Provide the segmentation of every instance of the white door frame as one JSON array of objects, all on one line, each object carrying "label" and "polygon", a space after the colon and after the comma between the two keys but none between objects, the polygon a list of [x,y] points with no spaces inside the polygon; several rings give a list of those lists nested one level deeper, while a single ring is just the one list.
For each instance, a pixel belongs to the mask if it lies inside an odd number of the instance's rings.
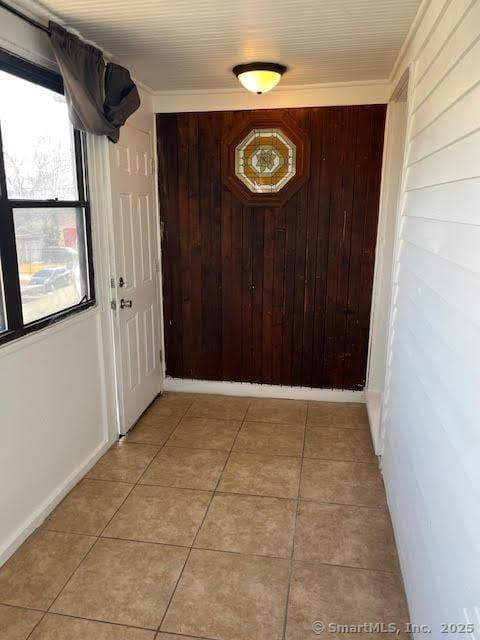
[{"label": "white door frame", "polygon": [[110,183],[109,153],[107,139],[87,134],[87,152],[89,193],[92,210],[92,231],[94,252],[95,286],[97,305],[100,311],[100,316],[103,350],[102,356],[103,362],[105,397],[105,423],[107,427],[107,442],[113,442],[118,439],[120,431],[119,421],[117,368],[115,354],[115,329],[110,305],[111,299],[110,276],[112,271],[113,247],[112,197]]},{"label": "white door frame", "polygon": [[[113,215],[113,195],[110,188],[110,244],[111,248],[110,267],[110,303],[114,303],[115,309],[111,310],[113,329],[114,357],[116,374],[115,379],[117,406],[117,426],[119,434],[124,434],[127,430],[123,422],[124,415],[123,380],[123,371],[121,353],[121,339],[119,321],[119,309],[121,292],[116,285],[118,272],[116,263]],[[155,182],[153,199],[155,227],[154,232],[157,250],[157,289],[159,328],[160,361],[161,377],[159,393],[163,390],[165,368],[164,363],[164,341],[162,287],[161,252],[161,245],[158,190],[155,178],[157,174],[156,134],[154,113],[149,120],[150,126],[141,126],[135,121],[125,125],[147,134],[150,138],[152,157],[152,174]],[[107,149],[108,158],[110,155],[112,142]],[[109,182],[111,187],[111,178]]]},{"label": "white door frame", "polygon": [[389,392],[391,343],[393,338],[392,327],[394,316],[394,289],[400,241],[405,173],[405,149],[407,137],[409,88],[411,77],[408,67],[393,92],[388,105],[385,133],[376,253],[369,336],[369,343],[365,395],[372,438],[376,454],[381,456],[384,443],[386,410]]},{"label": "white door frame", "polygon": [[[93,218],[97,221],[92,231],[94,235],[94,244],[98,251],[94,258],[97,303],[101,311],[101,320],[104,349],[103,358],[106,386],[106,421],[109,441],[115,441],[123,431],[121,407],[123,402],[122,393],[122,373],[119,346],[118,315],[111,308],[112,301],[118,305],[117,288],[111,285],[116,273],[114,228],[113,219],[113,200],[110,167],[110,144],[105,137],[87,136],[88,145],[89,187],[92,207],[95,207],[96,214]],[[161,247],[158,188],[154,188],[155,228],[158,256],[158,276],[157,281],[159,305],[159,335],[161,352],[162,389],[165,374],[161,257]],[[156,134],[153,114],[149,118],[141,117],[141,124],[134,123],[129,125],[149,134],[152,142],[153,174],[157,174]]]}]

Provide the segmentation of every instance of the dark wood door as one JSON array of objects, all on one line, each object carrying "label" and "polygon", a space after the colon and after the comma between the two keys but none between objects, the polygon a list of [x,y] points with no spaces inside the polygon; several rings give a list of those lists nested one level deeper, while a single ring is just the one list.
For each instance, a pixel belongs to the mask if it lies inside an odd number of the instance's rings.
[{"label": "dark wood door", "polygon": [[283,206],[247,206],[222,183],[222,145],[231,131],[249,117],[249,111],[157,114],[160,209],[164,232],[162,249],[164,310],[167,374],[173,377],[345,389],[362,389],[365,381],[386,105],[276,110],[270,113],[277,122],[284,115],[293,119],[310,141],[309,178]]}]

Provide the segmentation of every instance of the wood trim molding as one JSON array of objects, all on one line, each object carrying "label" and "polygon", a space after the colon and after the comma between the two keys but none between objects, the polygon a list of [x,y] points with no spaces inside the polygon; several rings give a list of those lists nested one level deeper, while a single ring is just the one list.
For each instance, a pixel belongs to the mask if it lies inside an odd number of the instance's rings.
[{"label": "wood trim molding", "polygon": [[163,91],[152,92],[153,109],[154,113],[167,113],[238,110],[309,107],[381,104],[387,104],[391,94],[391,83],[387,80],[377,81],[336,83],[290,86],[281,85],[270,92],[260,95],[254,95],[241,88],[189,91]]}]

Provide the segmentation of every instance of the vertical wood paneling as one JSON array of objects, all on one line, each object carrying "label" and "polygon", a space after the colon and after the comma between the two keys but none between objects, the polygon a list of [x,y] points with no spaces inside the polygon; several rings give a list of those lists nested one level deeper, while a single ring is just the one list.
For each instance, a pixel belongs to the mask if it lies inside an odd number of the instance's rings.
[{"label": "vertical wood paneling", "polygon": [[[157,149],[159,177],[158,181],[160,202],[162,203],[163,245],[162,259],[164,270],[163,292],[164,298],[164,323],[165,349],[168,356],[168,369],[170,376],[185,376],[183,363],[183,340],[182,295],[178,293],[184,289],[180,279],[180,272],[178,265],[181,260],[180,239],[178,157],[177,159],[178,141],[178,134],[177,115],[169,114],[157,120]],[[178,268],[168,268],[168,265],[177,265]],[[171,185],[177,186],[172,190]]]},{"label": "vertical wood paneling", "polygon": [[[249,207],[242,206],[243,227],[242,230],[242,287],[240,293],[242,301],[242,366],[240,374],[241,381],[247,382],[253,380],[253,302],[253,242],[252,244],[253,232],[254,209]],[[235,283],[227,283],[223,286],[235,286]]]},{"label": "vertical wood paneling", "polygon": [[294,310],[295,275],[296,236],[297,216],[297,195],[295,195],[285,204],[286,218],[286,239],[285,262],[284,293],[283,315],[284,319],[284,328],[282,344],[282,369],[281,384],[287,385],[291,383],[292,377],[292,353],[294,346],[293,338]]},{"label": "vertical wood paneling", "polygon": [[312,353],[312,387],[320,387],[325,385],[323,373],[324,368],[325,350],[326,314],[328,269],[328,256],[330,221],[331,181],[336,165],[331,159],[330,153],[333,148],[334,120],[335,111],[331,109],[318,109],[315,119],[317,126],[321,127],[323,140],[321,159],[316,159],[320,164],[319,170],[318,215],[317,246],[315,281],[314,315]]},{"label": "vertical wood paneling", "polygon": [[[167,371],[171,376],[293,385],[357,389],[364,387],[374,258],[385,109],[382,105],[284,110],[311,139],[310,178],[283,207],[245,207],[221,182],[221,151],[223,138],[248,115],[244,112],[193,113],[157,116],[161,212],[166,231],[163,244],[164,301]],[[282,109],[271,113],[281,117]]]},{"label": "vertical wood paneling", "polygon": [[282,350],[284,327],[284,306],[286,263],[285,264],[286,242],[286,216],[285,207],[275,209],[275,227],[273,265],[272,317],[271,372],[271,379],[277,383],[282,379]]}]

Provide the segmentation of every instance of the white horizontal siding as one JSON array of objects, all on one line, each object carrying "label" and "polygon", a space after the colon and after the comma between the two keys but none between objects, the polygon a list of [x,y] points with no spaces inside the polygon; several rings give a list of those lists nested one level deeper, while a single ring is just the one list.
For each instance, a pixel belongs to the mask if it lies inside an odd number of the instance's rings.
[{"label": "white horizontal siding", "polygon": [[[432,627],[430,638],[444,638],[439,629],[442,622],[465,623],[465,610],[480,605],[480,399],[480,0],[431,0],[403,60],[410,66],[409,109],[405,180],[399,234],[399,251],[395,268],[394,307],[385,411],[385,438],[382,464],[412,620]],[[447,637],[466,638],[465,634],[451,634]]]},{"label": "white horizontal siding", "polygon": [[466,93],[461,101],[455,103],[415,137],[411,143],[409,163],[417,162],[422,159],[474,132],[478,129],[478,111],[480,103],[480,83]]},{"label": "white horizontal siding", "polygon": [[[434,34],[418,61],[419,68],[422,64],[422,59],[436,56],[428,70],[421,78],[417,77],[415,88],[413,109],[416,110],[434,90],[438,88],[444,77],[450,74],[458,75],[458,71],[454,68],[469,51],[471,46],[479,39],[478,26],[480,22],[480,7],[476,1],[471,6],[470,10],[466,12],[459,26],[451,23],[451,37],[445,40],[439,51],[435,56],[435,47],[432,43],[436,35]],[[456,4],[460,0],[452,0]]]},{"label": "white horizontal siding", "polygon": [[455,103],[462,98],[465,93],[475,85],[479,81],[476,64],[480,53],[480,44],[478,41],[460,60],[457,65],[451,72],[446,74],[436,88],[418,108],[412,118],[412,136],[416,135],[427,127],[438,117]]},{"label": "white horizontal siding", "polygon": [[[478,204],[480,197],[480,178],[469,180],[436,185],[424,189],[408,192],[405,199],[405,211],[406,215],[454,222],[480,225],[480,220]],[[460,201],[462,203],[461,207],[457,206]]]},{"label": "white horizontal siding", "polygon": [[422,188],[427,186],[466,179],[480,177],[480,129],[470,136],[462,139],[430,156],[410,166],[407,173],[407,181],[406,186],[407,190]]},{"label": "white horizontal siding", "polygon": [[455,28],[460,22],[469,8],[473,8],[476,0],[459,0],[456,2],[452,2],[444,8],[446,9],[441,16],[437,26],[432,33],[428,46],[424,54],[418,59],[417,66],[417,82],[419,82],[426,72],[435,61],[437,56],[444,50],[445,44],[453,35]]},{"label": "white horizontal siding", "polygon": [[[401,266],[409,269],[427,285],[435,291],[455,309],[464,315],[474,324],[478,325],[480,316],[480,280],[473,274],[464,270],[452,262],[436,258],[434,254],[424,251],[410,243],[403,243],[401,259]],[[464,291],[468,291],[472,295],[466,296]]]},{"label": "white horizontal siding", "polygon": [[[457,310],[444,298],[437,292],[432,289],[413,272],[405,268],[399,276],[399,292],[407,291],[414,305],[421,309],[431,326],[435,326],[436,331],[445,344],[467,362],[472,369],[471,373],[475,376],[480,375],[480,327],[471,322],[467,317]],[[441,321],[437,322],[440,317]]]},{"label": "white horizontal siding", "polygon": [[403,228],[403,237],[413,245],[434,254],[440,258],[451,262],[478,275],[480,274],[480,227],[476,225],[462,225],[452,222],[445,222],[420,218],[410,217],[405,220]]},{"label": "white horizontal siding", "polygon": [[[402,344],[397,343],[398,357],[394,364],[401,372],[392,386],[393,401],[391,407],[390,423],[392,427],[386,443],[389,450],[399,452],[385,468],[384,472],[408,596],[412,622],[431,625],[434,633],[426,637],[440,639],[439,624],[445,621],[463,621],[463,607],[477,600],[479,587],[478,574],[465,549],[473,555],[478,553],[475,532],[464,527],[465,509],[472,506],[471,502],[460,507],[457,494],[470,493],[470,483],[461,474],[461,464],[447,451],[437,446],[437,441],[447,444],[438,414],[432,411],[433,403],[421,384],[421,379],[416,370],[416,362],[402,352]],[[459,476],[452,482],[447,482],[452,469],[459,470]],[[403,401],[407,393],[409,400],[407,404]],[[408,432],[405,428],[405,423],[411,427]]]},{"label": "white horizontal siding", "polygon": [[[448,438],[448,449],[462,464],[462,472],[466,472],[476,488],[477,500],[479,496],[480,470],[477,454],[480,443],[480,433],[474,417],[478,404],[478,392],[472,367],[468,366],[468,361],[457,355],[442,339],[435,330],[434,326],[422,315],[407,294],[400,294],[398,303],[401,310],[397,317],[399,330],[396,335],[404,338],[406,343],[416,345],[411,359],[416,363],[417,373],[423,371],[423,384],[435,404],[434,409],[441,419]],[[478,510],[470,515],[480,523],[480,511]],[[456,430],[456,424],[463,424],[464,428],[460,431]],[[412,320],[415,324],[415,331],[411,330],[409,324]],[[464,450],[467,443],[473,446],[470,450]],[[443,443],[439,441],[434,447],[441,447]]]}]

